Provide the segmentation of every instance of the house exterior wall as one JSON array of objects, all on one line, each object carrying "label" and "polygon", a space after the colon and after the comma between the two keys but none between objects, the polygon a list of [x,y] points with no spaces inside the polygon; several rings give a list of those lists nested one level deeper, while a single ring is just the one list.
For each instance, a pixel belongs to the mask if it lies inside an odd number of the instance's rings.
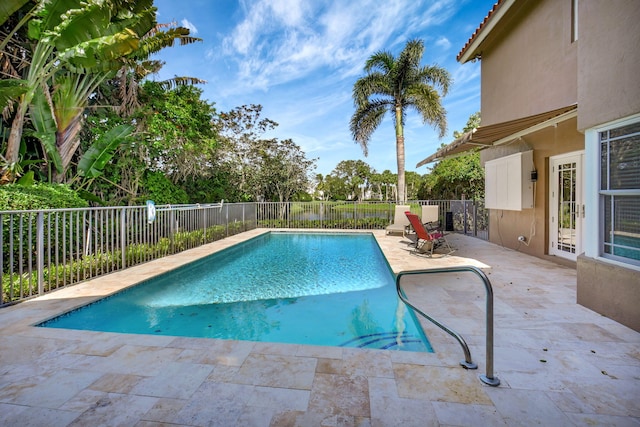
[{"label": "house exterior wall", "polygon": [[[515,153],[533,150],[533,161],[538,174],[535,191],[534,208],[520,211],[490,210],[490,233],[489,240],[494,243],[538,257],[544,257],[548,252],[549,241],[548,237],[549,209],[548,198],[549,184],[549,157],[561,154],[582,150],[584,146],[584,136],[576,130],[577,118],[570,119],[528,135],[513,143],[481,151],[481,163]],[[517,239],[521,234],[527,238],[528,245],[521,243]]]},{"label": "house exterior wall", "polygon": [[640,112],[640,31],[637,26],[640,21],[640,0],[613,0],[607,1],[587,0],[579,2],[578,71],[577,75],[579,115],[578,120],[578,129],[584,130],[593,127]]},{"label": "house exterior wall", "polygon": [[498,28],[491,32],[482,45],[481,100],[482,122],[484,126],[541,113],[573,104],[577,102],[577,43],[571,43],[571,1],[543,0],[530,2],[517,2],[503,19]]},{"label": "house exterior wall", "polygon": [[[578,99],[579,111],[577,127],[586,134],[586,160],[588,169],[599,172],[601,158],[598,140],[598,129],[620,120],[626,120],[640,113],[640,34],[637,28],[640,17],[640,3],[636,0],[613,0],[606,2],[594,0],[579,1],[579,25],[578,76]],[[640,332],[640,268],[632,265],[624,265],[602,257],[599,232],[587,236],[584,253],[577,258],[577,299],[578,303]],[[600,230],[603,219],[599,210],[599,173],[592,173],[586,180],[587,203],[590,208],[587,212],[586,227],[591,230]]]},{"label": "house exterior wall", "polygon": [[636,270],[617,265],[580,254],[577,261],[577,303],[595,311],[635,330],[640,332],[640,294],[639,290],[640,284],[640,272]]}]

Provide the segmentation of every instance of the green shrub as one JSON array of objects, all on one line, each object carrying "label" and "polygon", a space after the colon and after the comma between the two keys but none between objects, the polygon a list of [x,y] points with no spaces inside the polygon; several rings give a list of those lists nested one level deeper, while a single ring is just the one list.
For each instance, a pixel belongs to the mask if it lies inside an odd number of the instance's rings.
[{"label": "green shrub", "polygon": [[72,208],[87,207],[88,203],[66,185],[60,184],[51,184],[37,183],[31,186],[24,186],[15,184],[11,184],[0,186],[0,211],[11,210],[37,210],[61,208]]},{"label": "green shrub", "polygon": [[171,204],[185,204],[189,203],[189,197],[185,191],[170,181],[163,173],[147,171],[144,181],[144,185],[149,199],[154,201],[156,205]]}]

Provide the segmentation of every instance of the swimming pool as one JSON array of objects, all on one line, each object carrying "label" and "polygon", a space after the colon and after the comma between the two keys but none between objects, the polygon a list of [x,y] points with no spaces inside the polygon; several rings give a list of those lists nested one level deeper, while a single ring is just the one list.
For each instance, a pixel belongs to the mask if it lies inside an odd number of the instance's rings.
[{"label": "swimming pool", "polygon": [[46,327],[129,333],[215,338],[289,343],[431,352],[431,346],[412,314],[396,297],[394,277],[373,235],[369,233],[283,232],[270,232],[198,260],[38,325]]}]

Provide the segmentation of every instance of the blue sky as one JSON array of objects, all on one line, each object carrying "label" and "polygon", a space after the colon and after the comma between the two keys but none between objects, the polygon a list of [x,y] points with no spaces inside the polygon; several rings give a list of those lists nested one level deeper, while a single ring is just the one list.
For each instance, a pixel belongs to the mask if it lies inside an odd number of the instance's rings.
[{"label": "blue sky", "polygon": [[276,121],[280,125],[265,136],[292,140],[302,148],[308,158],[318,158],[315,173],[329,174],[341,160],[363,160],[378,172],[388,169],[397,173],[394,134],[391,115],[387,115],[370,140],[368,157],[364,157],[360,146],[353,141],[349,129],[349,121],[354,109],[351,93],[354,82],[363,75],[364,62],[375,52],[385,50],[397,55],[409,39],[419,38],[425,41],[424,65],[440,65],[451,73],[453,84],[443,102],[447,112],[448,134],[441,140],[433,126],[423,125],[418,114],[408,112],[405,130],[406,170],[427,173],[426,167],[414,168],[417,163],[437,150],[441,143],[451,142],[453,130],[462,130],[469,116],[480,109],[480,63],[458,64],[455,57],[492,7],[495,0],[271,0],[154,0],[158,10],[158,23],[175,22],[191,29],[193,35],[203,39],[201,43],[164,49],[157,57],[167,63],[155,78],[162,79],[178,76],[194,76],[205,80],[203,98],[214,103],[218,111],[226,111],[245,104],[262,104],[262,117]]}]

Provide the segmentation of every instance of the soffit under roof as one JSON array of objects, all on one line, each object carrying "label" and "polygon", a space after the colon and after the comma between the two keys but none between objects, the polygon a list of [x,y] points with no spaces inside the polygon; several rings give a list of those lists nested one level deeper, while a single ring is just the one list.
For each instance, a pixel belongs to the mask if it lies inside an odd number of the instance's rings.
[{"label": "soffit under roof", "polygon": [[500,123],[485,126],[481,126],[464,134],[449,144],[441,148],[435,153],[418,163],[415,167],[420,167],[426,164],[472,150],[476,148],[485,148],[503,143],[546,127],[565,120],[575,115],[577,108],[577,104],[568,106],[538,114]]}]

